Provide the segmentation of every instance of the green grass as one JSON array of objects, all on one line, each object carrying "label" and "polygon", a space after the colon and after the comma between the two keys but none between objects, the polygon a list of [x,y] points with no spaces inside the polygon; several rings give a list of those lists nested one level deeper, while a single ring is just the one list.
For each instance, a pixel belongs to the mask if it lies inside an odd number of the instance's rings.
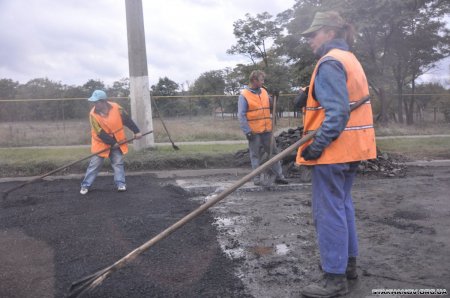
[{"label": "green grass", "polygon": [[[14,150],[7,148],[0,148],[0,159],[2,160],[2,164],[8,164],[27,163],[31,161],[36,162],[45,162],[49,161],[58,162],[66,162],[80,159],[91,154],[89,147],[75,147],[39,148],[32,148],[28,147],[22,148],[14,148]],[[174,150],[170,145],[153,148],[140,151],[135,151],[130,145],[129,154],[126,155],[128,159],[139,158],[151,158],[152,156],[165,157],[182,156],[200,154],[218,154],[233,153],[237,150],[248,147],[246,144],[204,144],[199,145],[185,145],[179,146],[181,150]]]},{"label": "green grass", "polygon": [[[187,169],[204,168],[222,168],[235,166],[233,156],[236,151],[247,148],[247,144],[215,144],[193,145],[179,145],[180,150],[176,151],[169,145],[135,152],[130,146],[130,153],[126,155],[125,160],[127,171],[161,170],[183,168]],[[89,147],[65,147],[63,148],[17,148],[13,150],[6,148],[0,149],[0,176],[4,177],[42,175],[52,170],[91,155]],[[399,137],[394,139],[377,139],[377,146],[383,152],[400,154],[408,158],[416,160],[421,159],[450,159],[450,137],[404,138]],[[57,174],[78,173],[84,173],[90,159],[86,159]]]},{"label": "green grass", "polygon": [[[180,150],[176,151],[170,146],[159,146],[155,148],[139,151],[135,151],[131,146],[129,154],[126,155],[125,160],[127,170],[157,170],[183,168],[229,167],[234,165],[230,161],[234,153],[239,150],[246,148],[247,144],[228,144],[212,145],[209,144],[205,145],[185,145],[179,146]],[[91,155],[89,147],[76,147],[72,148],[16,148],[13,150],[5,148],[0,148],[0,176],[4,177],[38,175],[42,175],[52,170]],[[60,174],[71,173],[83,173],[90,159],[86,159],[61,172]],[[108,161],[105,165],[105,170],[108,165]]]},{"label": "green grass", "polygon": [[0,153],[2,164],[27,164],[32,163],[47,162],[64,163],[70,160],[75,160],[80,159],[90,154],[90,149],[87,147],[75,147],[71,148],[48,148],[50,149],[42,148],[15,148],[12,150],[8,148],[1,148]]},{"label": "green grass", "polygon": [[429,122],[427,123],[417,123],[414,125],[410,125],[394,123],[390,123],[387,126],[375,125],[376,136],[395,136],[418,135],[427,135],[446,134],[450,134],[450,123],[437,123]]},{"label": "green grass", "polygon": [[400,138],[392,139],[377,140],[377,145],[380,150],[384,152],[401,154],[412,159],[450,159],[450,137],[438,137],[416,138]]}]

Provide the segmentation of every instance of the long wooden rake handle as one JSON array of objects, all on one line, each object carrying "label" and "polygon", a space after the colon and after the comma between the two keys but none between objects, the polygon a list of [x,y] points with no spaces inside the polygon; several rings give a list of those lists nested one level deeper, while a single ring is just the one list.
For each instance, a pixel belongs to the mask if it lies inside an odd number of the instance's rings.
[{"label": "long wooden rake handle", "polygon": [[[6,198],[8,194],[27,185],[42,179],[53,174],[65,169],[75,164],[107,151],[111,149],[112,148],[107,148],[91,154],[90,155],[83,158],[62,166],[47,173],[37,177],[31,179],[17,186],[11,188],[7,190],[3,193],[3,198]],[[122,144],[130,142],[137,138],[133,137],[132,138],[119,142],[118,145],[122,145]],[[153,131],[149,131],[147,132],[142,134],[142,136],[149,135],[147,134],[153,133]]]},{"label": "long wooden rake handle", "polygon": [[[310,140],[313,139],[317,132],[317,130],[308,134],[281,152],[274,156],[266,162],[220,193],[172,225],[161,232],[157,235],[134,250],[113,264],[93,274],[72,283],[68,297],[78,297],[84,293],[93,289],[104,281],[109,275],[123,267],[132,261],[138,256],[160,241],[167,237],[187,223],[201,214],[219,202],[255,176],[260,174],[275,163],[286,157],[293,151]],[[351,112],[370,99],[366,97],[351,106]]]},{"label": "long wooden rake handle", "polygon": [[157,235],[116,262],[112,265],[95,273],[73,283],[70,289],[70,295],[67,297],[77,297],[85,292],[94,288],[113,272],[116,271],[132,261],[139,255],[151,247],[158,242],[162,240],[187,223],[198,216],[211,207],[226,197],[255,176],[261,173],[275,163],[287,156],[299,146],[310,140],[315,136],[315,132],[304,137],[250,173],[219,194],[215,197],[202,205],[178,221],[174,224]]}]

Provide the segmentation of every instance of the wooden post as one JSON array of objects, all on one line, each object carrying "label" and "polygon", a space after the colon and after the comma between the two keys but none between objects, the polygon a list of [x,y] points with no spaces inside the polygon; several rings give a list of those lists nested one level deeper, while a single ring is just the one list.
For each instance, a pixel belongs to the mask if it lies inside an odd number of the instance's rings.
[{"label": "wooden post", "polygon": [[[128,44],[129,71],[130,79],[130,88],[131,114],[141,131],[153,131],[152,112],[150,97],[146,53],[145,38],[142,4],[142,0],[125,0]],[[138,150],[155,146],[153,134],[145,138],[134,141],[134,148]]]}]

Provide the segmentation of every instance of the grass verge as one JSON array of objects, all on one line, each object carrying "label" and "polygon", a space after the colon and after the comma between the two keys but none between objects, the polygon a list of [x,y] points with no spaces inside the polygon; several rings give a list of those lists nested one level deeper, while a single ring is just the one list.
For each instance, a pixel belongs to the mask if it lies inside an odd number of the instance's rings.
[{"label": "grass verge", "polygon": [[415,160],[442,159],[450,159],[450,137],[435,137],[413,138],[403,138],[399,137],[394,139],[385,139],[377,140],[377,146],[381,151],[400,154],[410,159]]},{"label": "grass verge", "polygon": [[[178,151],[173,150],[171,146],[163,146],[137,152],[130,148],[130,153],[125,157],[126,171],[162,170],[171,169],[225,168],[235,166],[233,155],[236,151],[247,148],[247,144],[216,144],[194,145],[181,145]],[[62,166],[90,155],[89,147],[68,147],[44,149],[40,148],[30,148],[0,149],[0,177],[24,176],[33,176],[42,175]],[[400,154],[412,160],[435,159],[450,159],[450,137],[403,138],[399,137],[394,139],[385,139],[377,140],[377,146],[383,152]],[[90,159],[86,159],[58,173],[57,175],[72,173],[84,173]],[[106,159],[104,170],[110,170],[109,161]]]},{"label": "grass verge", "polygon": [[[246,148],[247,144],[208,144],[206,145],[180,145],[180,150],[176,151],[170,146],[163,146],[141,151],[135,151],[131,147],[129,154],[126,155],[125,162],[126,171],[157,170],[184,168],[209,168],[234,167],[233,155],[236,151]],[[29,176],[35,176],[42,175],[72,162],[85,158],[91,154],[89,147],[65,147],[63,148],[14,148],[14,150],[3,148],[0,149],[0,177]],[[54,175],[61,175],[71,173],[84,173],[90,160],[86,159]],[[104,170],[110,170],[109,164],[109,160],[105,160]]]}]

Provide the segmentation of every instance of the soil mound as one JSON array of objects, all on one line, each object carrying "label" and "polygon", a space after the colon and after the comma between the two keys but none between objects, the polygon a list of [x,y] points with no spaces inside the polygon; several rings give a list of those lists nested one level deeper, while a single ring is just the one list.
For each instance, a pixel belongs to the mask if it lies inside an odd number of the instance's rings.
[{"label": "soil mound", "polygon": [[[407,168],[404,163],[406,159],[399,155],[393,155],[377,150],[377,158],[372,160],[362,161],[359,167],[359,173],[366,175],[375,175],[378,177],[405,177]],[[303,182],[307,182],[311,180],[308,166],[299,166],[295,165],[296,151],[295,151],[282,160],[283,169],[286,177],[291,178],[299,178]],[[295,129],[289,129],[278,134],[275,138],[277,146],[280,152],[296,142],[300,139],[303,133],[303,127],[298,127]],[[236,166],[250,166],[249,149],[238,150],[234,155],[234,161]]]}]

